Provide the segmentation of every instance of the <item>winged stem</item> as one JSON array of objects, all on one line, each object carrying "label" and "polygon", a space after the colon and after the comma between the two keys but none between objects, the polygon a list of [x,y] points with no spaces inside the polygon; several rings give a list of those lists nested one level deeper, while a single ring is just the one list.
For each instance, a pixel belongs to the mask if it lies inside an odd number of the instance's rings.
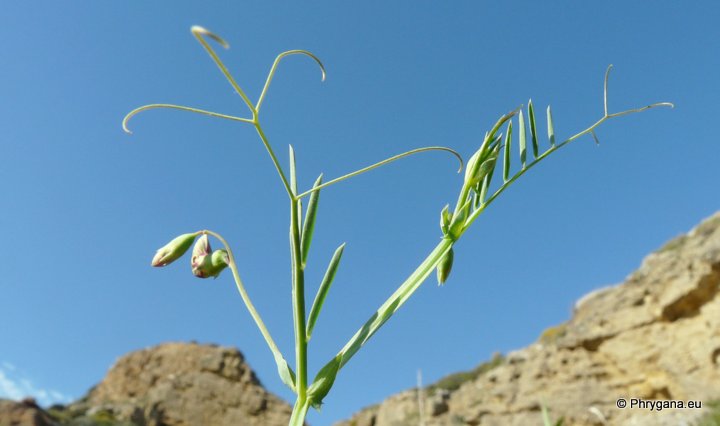
[{"label": "winged stem", "polygon": [[295,335],[297,379],[296,386],[298,401],[305,401],[306,397],[307,381],[307,340],[305,308],[304,275],[302,264],[299,215],[300,209],[299,200],[294,199],[290,201],[291,211],[290,235],[292,258],[292,278],[293,282],[292,291]]}]

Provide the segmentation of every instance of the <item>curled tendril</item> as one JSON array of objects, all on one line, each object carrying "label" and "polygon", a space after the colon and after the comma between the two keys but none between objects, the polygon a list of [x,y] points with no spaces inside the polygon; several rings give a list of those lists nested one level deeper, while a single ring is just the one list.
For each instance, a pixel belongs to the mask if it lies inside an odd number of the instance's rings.
[{"label": "curled tendril", "polygon": [[610,72],[614,65],[610,64],[609,64],[606,70],[604,80],[603,96],[604,104],[604,113],[606,117],[608,114],[608,84]]},{"label": "curled tendril", "polygon": [[655,103],[642,107],[626,110],[620,112],[614,113],[609,113],[608,104],[608,89],[610,72],[614,65],[609,64],[606,70],[604,78],[603,98],[604,104],[604,118],[608,118],[617,117],[621,116],[640,112],[649,109],[659,107],[666,107],[675,108],[674,104],[670,102],[661,102]]},{"label": "curled tendril", "polygon": [[191,31],[195,36],[204,35],[210,37],[223,47],[223,48],[228,49],[230,48],[230,45],[222,38],[216,34],[208,30],[203,27],[197,25],[191,26]]},{"label": "curled tendril", "polygon": [[325,67],[318,57],[306,50],[290,50],[281,53],[277,56],[270,69],[267,79],[255,108],[258,113],[273,78],[280,61],[284,58],[291,55],[299,54],[307,56],[313,59],[319,66],[322,74],[321,81],[325,81],[326,75]]},{"label": "curled tendril", "polygon": [[204,37],[205,36],[209,37],[217,42],[226,49],[229,48],[229,44],[226,42],[219,36],[200,26],[194,26],[190,28],[192,33],[211,57],[233,88],[243,100],[250,110],[255,114],[255,109],[252,103],[245,93],[229,72],[227,68],[213,49],[207,42]]},{"label": "curled tendril", "polygon": [[129,120],[134,116],[139,113],[146,110],[162,108],[182,110],[215,117],[236,121],[238,121],[252,124],[254,122],[250,119],[244,118],[214,112],[191,107],[171,104],[149,104],[137,108],[128,113],[124,118],[122,122],[122,127],[125,132],[129,134],[132,134],[128,127]]},{"label": "curled tendril", "polygon": [[315,187],[298,195],[297,198],[299,199],[321,189],[339,182],[361,174],[408,156],[422,152],[429,151],[445,151],[450,153],[456,157],[460,164],[458,171],[459,174],[464,166],[464,162],[460,154],[454,150],[450,148],[438,146],[433,146],[431,147],[424,147],[415,149],[393,156],[381,161],[329,181],[321,185]]}]

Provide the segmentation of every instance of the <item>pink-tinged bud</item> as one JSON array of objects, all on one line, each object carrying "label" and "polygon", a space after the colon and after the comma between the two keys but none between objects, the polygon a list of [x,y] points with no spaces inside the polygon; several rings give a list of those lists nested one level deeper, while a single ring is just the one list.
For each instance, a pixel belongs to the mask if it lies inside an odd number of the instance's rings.
[{"label": "pink-tinged bud", "polygon": [[195,263],[195,258],[201,256],[209,255],[212,251],[207,234],[202,234],[195,244],[193,248],[191,263]]},{"label": "pink-tinged bud", "polygon": [[206,234],[203,234],[194,246],[191,261],[191,266],[192,272],[196,277],[200,278],[217,277],[229,264],[229,256],[226,250],[218,250],[212,251]]},{"label": "pink-tinged bud", "polygon": [[184,255],[186,251],[190,248],[198,233],[188,233],[177,237],[163,247],[158,250],[152,260],[151,265],[154,267],[162,267],[171,263]]}]

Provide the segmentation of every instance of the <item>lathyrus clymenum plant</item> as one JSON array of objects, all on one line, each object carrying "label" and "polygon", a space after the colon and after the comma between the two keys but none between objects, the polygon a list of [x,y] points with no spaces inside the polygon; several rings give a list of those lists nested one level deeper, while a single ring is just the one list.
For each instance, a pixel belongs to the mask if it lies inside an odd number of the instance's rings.
[{"label": "lathyrus clymenum plant", "polygon": [[[192,273],[199,278],[216,277],[229,266],[241,297],[274,356],[280,378],[297,396],[289,425],[303,425],[309,406],[318,408],[331,388],[338,373],[357,352],[408,299],[435,269],[439,285],[445,283],[451,271],[453,260],[453,246],[493,201],[526,172],[556,151],[582,136],[591,135],[597,143],[595,129],[610,119],[660,106],[673,106],[668,103],[656,103],[644,107],[613,113],[608,110],[607,85],[610,66],[605,74],[603,115],[593,124],[565,140],[557,141],[550,106],[546,111],[548,148],[541,151],[537,120],[532,102],[528,102],[527,109],[518,108],[500,117],[484,137],[480,146],[469,159],[455,206],[446,205],[440,212],[441,240],[428,256],[317,374],[312,381],[308,380],[307,362],[308,344],[343,254],[344,243],[338,248],[331,259],[308,314],[306,308],[304,273],[312,240],[321,189],[411,155],[426,151],[445,151],[457,157],[463,167],[462,157],[450,148],[436,146],[420,148],[399,154],[364,168],[323,183],[321,174],[310,189],[300,192],[297,187],[294,149],[289,147],[289,176],[280,164],[259,120],[261,107],[280,61],[288,55],[306,55],[319,65],[324,80],[325,70],[320,60],[311,53],[303,50],[290,50],[277,55],[257,102],[253,103],[231,75],[205,38],[211,38],[227,49],[227,42],[202,27],[194,26],[191,31],[248,107],[251,117],[245,118],[171,104],[150,104],[131,111],[123,121],[123,129],[129,133],[127,125],[129,119],[141,111],[156,108],[173,108],[241,122],[254,127],[269,155],[288,196],[290,209],[290,244],[292,268],[292,296],[295,342],[295,371],[291,368],[276,344],[246,292],[230,247],[220,234],[207,230],[181,235],[159,250],[152,261],[152,266],[165,266],[181,257],[195,241],[191,262]],[[521,164],[512,172],[511,161],[514,144]],[[212,251],[208,236],[216,238],[225,248]],[[303,221],[301,214],[302,201],[307,198],[308,202]]]}]

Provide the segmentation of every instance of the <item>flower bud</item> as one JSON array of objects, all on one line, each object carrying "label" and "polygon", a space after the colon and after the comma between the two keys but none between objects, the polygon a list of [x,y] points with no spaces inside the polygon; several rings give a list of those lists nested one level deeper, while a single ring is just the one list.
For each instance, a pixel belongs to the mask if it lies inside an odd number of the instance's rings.
[{"label": "flower bud", "polygon": [[206,234],[203,234],[194,246],[191,261],[192,272],[195,276],[200,278],[217,277],[223,269],[229,265],[229,256],[226,250],[218,250],[212,251]]},{"label": "flower bud", "polygon": [[151,264],[154,267],[160,267],[168,265],[182,256],[189,249],[196,237],[198,233],[188,233],[177,237],[163,247],[159,249],[153,258]]},{"label": "flower bud", "polygon": [[494,171],[496,161],[499,155],[499,151],[495,149],[488,154],[484,154],[481,149],[474,154],[469,161],[466,169],[465,180],[465,185],[472,187]]},{"label": "flower bud", "polygon": [[463,227],[465,226],[465,222],[470,212],[472,201],[472,199],[468,199],[458,212],[452,215],[448,227],[448,231],[445,235],[450,238],[454,241],[457,240],[463,231]]},{"label": "flower bud", "polygon": [[454,253],[451,247],[440,262],[437,267],[437,275],[438,285],[443,285],[446,281],[452,269]]},{"label": "flower bud", "polygon": [[209,241],[207,234],[202,234],[195,244],[193,250],[191,260],[191,264],[196,264],[196,258],[202,256],[210,255],[212,250],[210,246]]}]

